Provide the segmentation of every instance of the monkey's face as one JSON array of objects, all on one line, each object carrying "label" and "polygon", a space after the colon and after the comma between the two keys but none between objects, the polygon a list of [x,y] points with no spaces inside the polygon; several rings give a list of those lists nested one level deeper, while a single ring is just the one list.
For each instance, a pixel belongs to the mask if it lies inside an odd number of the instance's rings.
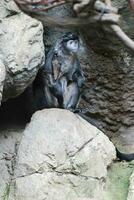
[{"label": "monkey's face", "polygon": [[66,46],[67,50],[72,51],[70,52],[76,53],[78,51],[79,47],[79,41],[76,39],[71,39],[73,40],[69,40],[66,42]]}]

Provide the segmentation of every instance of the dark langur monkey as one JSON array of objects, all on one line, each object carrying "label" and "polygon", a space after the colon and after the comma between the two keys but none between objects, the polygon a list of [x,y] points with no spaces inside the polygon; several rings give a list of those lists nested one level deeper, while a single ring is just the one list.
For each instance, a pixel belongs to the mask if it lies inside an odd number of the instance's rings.
[{"label": "dark langur monkey", "polygon": [[78,59],[77,57],[77,53],[79,48],[79,39],[77,35],[69,32],[63,35],[62,38],[57,41],[55,46],[50,50],[46,59],[46,63],[44,69],[45,75],[46,73],[46,79],[45,77],[43,78],[48,80],[48,86],[52,95],[53,95],[57,98],[59,105],[59,107],[74,110],[76,107],[79,101],[82,88],[83,84],[84,84],[85,78]]},{"label": "dark langur monkey", "polygon": [[39,94],[40,93],[44,94],[40,98],[40,100],[36,94],[35,95],[35,101],[38,109],[42,109],[42,107],[47,108],[58,107],[68,109],[74,111],[77,106],[82,92],[82,88],[85,80],[85,78],[78,59],[76,54],[79,48],[79,39],[77,35],[72,33],[67,33],[62,36],[50,50],[47,55],[46,60],[44,67],[40,70],[35,81],[33,85],[35,93]]}]

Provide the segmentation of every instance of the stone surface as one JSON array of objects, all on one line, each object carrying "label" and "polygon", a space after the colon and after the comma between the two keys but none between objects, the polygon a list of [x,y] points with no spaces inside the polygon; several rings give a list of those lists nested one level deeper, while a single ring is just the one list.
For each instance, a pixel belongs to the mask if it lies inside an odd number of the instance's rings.
[{"label": "stone surface", "polygon": [[14,168],[14,180],[12,183],[10,199],[23,200],[40,200],[44,199],[53,200],[64,200],[88,198],[93,198],[101,200],[99,195],[103,196],[103,188],[105,184],[107,173],[107,167],[115,157],[115,149],[113,145],[103,133],[93,126],[88,123],[80,117],[68,111],[57,109],[49,109],[36,112],[33,116],[31,121],[27,126],[24,132],[20,143]]},{"label": "stone surface", "polygon": [[[89,119],[89,121],[92,120],[96,126],[100,128],[105,133],[111,135],[121,134],[121,136],[128,135],[133,128],[134,124],[134,105],[133,101],[134,97],[134,57],[131,53],[112,33],[110,29],[106,28],[103,31],[102,27],[97,26],[91,27],[87,32],[87,28],[81,31],[84,39],[86,39],[86,43],[88,47],[89,51],[87,52],[87,56],[81,54],[81,62],[84,68],[87,78],[87,89],[84,96],[85,102],[83,99],[82,107],[88,107],[88,111],[86,115]],[[121,15],[121,26],[123,30],[127,33],[130,38],[134,39],[134,22],[134,16],[130,10],[127,1],[122,0],[118,1],[116,0],[112,0],[113,4],[118,8]],[[133,140],[130,144],[131,148],[134,152]]]},{"label": "stone surface", "polygon": [[44,63],[44,55],[43,32],[43,28],[40,22],[37,21],[20,12],[13,0],[8,1],[2,0],[0,3],[0,17],[1,21],[0,26],[0,58],[4,64],[6,68],[6,78],[4,84],[3,97],[3,101],[4,101],[10,98],[15,97],[22,93],[31,83],[34,79],[40,66]]}]

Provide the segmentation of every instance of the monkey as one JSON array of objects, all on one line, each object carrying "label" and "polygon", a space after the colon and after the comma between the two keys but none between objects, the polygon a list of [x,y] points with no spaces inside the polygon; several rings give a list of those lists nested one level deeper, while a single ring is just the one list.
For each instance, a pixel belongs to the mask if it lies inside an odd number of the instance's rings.
[{"label": "monkey", "polygon": [[83,72],[81,68],[80,63],[77,57],[77,53],[79,49],[79,39],[77,35],[73,33],[69,32],[67,32],[57,41],[54,47],[52,47],[52,48],[48,54],[46,61],[45,68],[44,67],[46,75],[47,73],[48,78],[45,78],[50,81],[47,83],[49,86],[50,91],[58,100],[59,105],[63,108],[70,109],[75,109],[79,100],[81,89],[85,80],[85,78]]},{"label": "monkey", "polygon": [[56,43],[52,48],[48,54],[45,65],[44,70],[47,77],[45,79],[49,81],[47,83],[51,93],[57,98],[60,106],[64,108],[71,108],[70,103],[71,101],[72,102],[71,104],[73,108],[75,108],[79,99],[85,79],[83,72],[81,68],[80,63],[77,57],[77,53],[79,49],[79,39],[77,35],[73,33],[69,32],[68,32],[62,36]]},{"label": "monkey", "polygon": [[[69,32],[66,32],[61,38],[57,40],[56,44],[51,48],[46,57],[46,61],[45,64],[39,72],[35,81],[33,85],[35,97],[35,102],[37,98],[37,103],[35,103],[37,107],[37,109],[45,108],[56,107],[67,109],[74,111],[78,105],[83,89],[83,87],[85,80],[84,74],[81,67],[80,63],[77,57],[77,53],[79,48],[79,39],[77,35],[73,33]],[[41,98],[39,99],[36,94],[42,93],[43,94]]]}]

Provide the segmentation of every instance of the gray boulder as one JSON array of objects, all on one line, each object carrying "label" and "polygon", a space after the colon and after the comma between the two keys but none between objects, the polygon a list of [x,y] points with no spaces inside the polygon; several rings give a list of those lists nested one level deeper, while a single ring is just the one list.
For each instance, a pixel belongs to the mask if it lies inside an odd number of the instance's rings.
[{"label": "gray boulder", "polygon": [[[0,93],[2,96],[2,100],[5,101],[10,98],[16,97],[22,93],[31,83],[34,79],[36,75],[38,70],[44,61],[44,55],[43,32],[43,28],[41,23],[34,19],[20,12],[16,5],[13,1],[8,1],[2,0],[0,3],[0,17],[1,21],[0,26],[0,59],[3,63],[6,69],[6,77],[5,75],[3,94],[1,88]],[[0,79],[0,88],[3,84],[4,75],[1,82],[1,76]],[[1,101],[1,96],[0,99]]]},{"label": "gray boulder", "polygon": [[105,135],[95,127],[88,123],[77,115],[75,115],[69,111],[58,109],[46,109],[35,113],[32,118],[30,124],[28,124],[23,134],[17,154],[15,165],[13,166],[14,170],[14,176],[10,189],[10,199],[23,200],[64,200],[88,198],[103,199],[103,191],[107,175],[107,168],[115,157],[115,149],[113,145]]}]

